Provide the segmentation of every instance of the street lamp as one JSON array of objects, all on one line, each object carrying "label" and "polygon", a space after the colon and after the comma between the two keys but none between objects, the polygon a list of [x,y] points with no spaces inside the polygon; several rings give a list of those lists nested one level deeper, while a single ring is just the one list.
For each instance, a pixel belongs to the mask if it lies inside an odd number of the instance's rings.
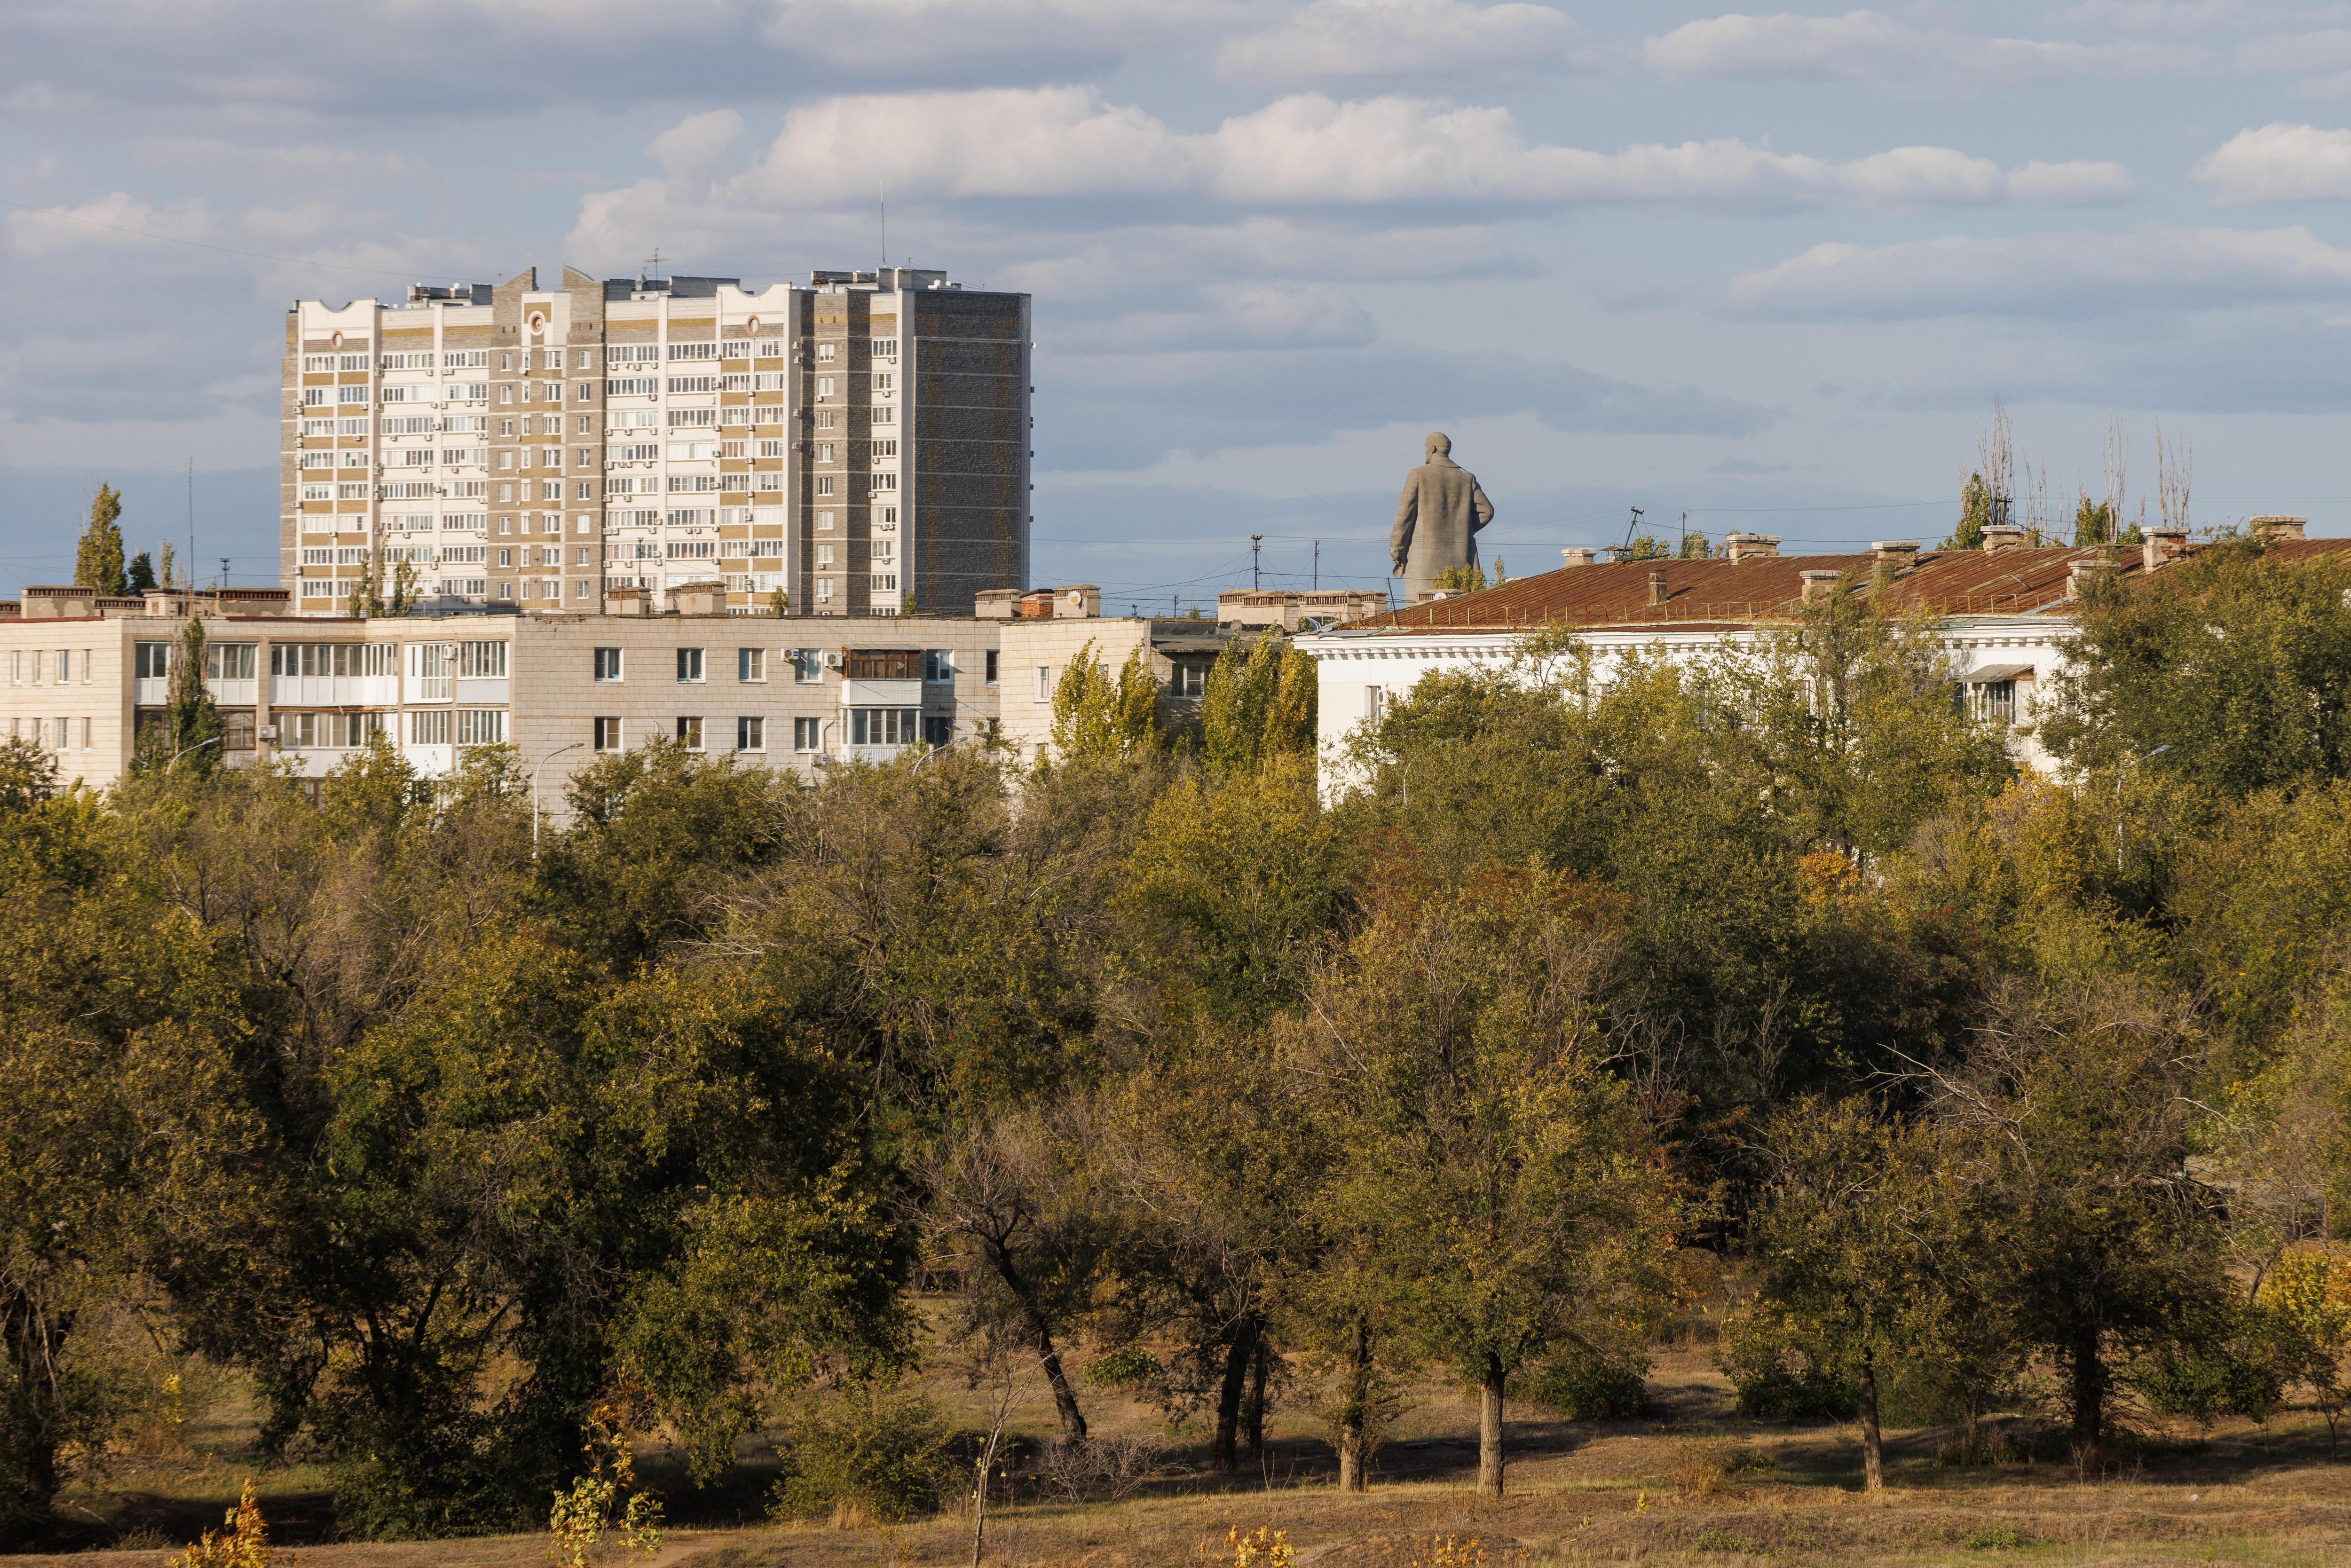
[{"label": "street lamp", "polygon": [[531,776],[531,792],[533,831],[533,856],[537,858],[540,835],[538,795],[538,782],[540,770],[552,759],[569,751],[581,748],[586,743],[573,743],[546,755],[533,769]]},{"label": "street lamp", "polygon": [[167,764],[167,775],[173,769],[181,757],[203,749],[207,747],[221,744],[225,739],[225,736],[213,737],[192,747],[184,747],[175,751]]}]

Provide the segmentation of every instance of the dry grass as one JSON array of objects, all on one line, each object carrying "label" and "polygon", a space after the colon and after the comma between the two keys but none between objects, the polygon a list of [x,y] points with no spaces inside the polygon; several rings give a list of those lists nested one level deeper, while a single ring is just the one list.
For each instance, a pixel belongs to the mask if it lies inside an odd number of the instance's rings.
[{"label": "dry grass", "polygon": [[[1190,1467],[1117,1501],[1071,1502],[1029,1498],[989,1516],[987,1563],[997,1568],[1203,1568],[1235,1528],[1284,1531],[1301,1568],[1519,1568],[1630,1563],[1703,1568],[1804,1564],[1933,1568],[1959,1564],[2063,1563],[2128,1568],[2210,1563],[2351,1565],[2351,1463],[2334,1463],[2316,1418],[2293,1415],[2195,1434],[2097,1475],[2051,1463],[1946,1469],[1933,1460],[1951,1432],[1889,1433],[1889,1493],[1880,1501],[1861,1495],[1857,1435],[1831,1427],[1772,1427],[1735,1419],[1720,1378],[1695,1349],[1659,1358],[1656,1420],[1570,1425],[1512,1407],[1507,1498],[1485,1502],[1473,1495],[1475,1408],[1446,1385],[1425,1386],[1379,1458],[1372,1493],[1350,1498],[1334,1491],[1328,1448],[1309,1418],[1293,1415],[1276,1424],[1269,1453],[1244,1478],[1213,1479]],[[967,1515],[891,1527],[849,1511],[796,1528],[733,1528],[725,1510],[672,1486],[672,1513],[682,1524],[654,1568],[868,1568],[880,1564],[968,1564],[971,1529]],[[230,1433],[202,1432],[183,1471],[142,1460],[132,1485],[78,1500],[125,1528],[215,1522],[241,1472]],[[303,1568],[521,1568],[546,1562],[543,1536],[377,1546],[301,1544]],[[317,1543],[328,1525],[314,1476],[282,1472],[265,1480],[265,1504],[279,1540]],[[1154,1414],[1089,1390],[1089,1414],[1100,1432],[1142,1436],[1161,1432]],[[144,1550],[16,1560],[26,1566],[161,1565],[164,1552]],[[943,1373],[931,1392],[968,1422],[979,1396]],[[1052,1412],[1041,1396],[1013,1425],[1036,1438],[1051,1432]],[[1196,1432],[1177,1434],[1169,1455],[1187,1468],[1197,1458]],[[756,1519],[756,1486],[729,1502]]]}]

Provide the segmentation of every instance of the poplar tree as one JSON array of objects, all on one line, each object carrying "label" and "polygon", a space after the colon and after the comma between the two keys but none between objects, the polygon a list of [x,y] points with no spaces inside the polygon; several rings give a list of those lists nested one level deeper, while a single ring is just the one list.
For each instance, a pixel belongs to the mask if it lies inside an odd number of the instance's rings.
[{"label": "poplar tree", "polygon": [[90,588],[104,595],[119,596],[128,592],[123,541],[119,523],[121,509],[120,495],[110,485],[102,484],[91,500],[88,524],[78,547],[74,582],[78,586]]}]

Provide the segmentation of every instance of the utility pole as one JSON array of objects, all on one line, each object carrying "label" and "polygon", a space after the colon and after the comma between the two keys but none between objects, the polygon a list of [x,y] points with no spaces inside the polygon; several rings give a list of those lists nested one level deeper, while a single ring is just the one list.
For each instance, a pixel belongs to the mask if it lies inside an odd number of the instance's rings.
[{"label": "utility pole", "polygon": [[1260,587],[1259,563],[1263,536],[1259,534],[1252,534],[1252,585],[1253,592]]}]

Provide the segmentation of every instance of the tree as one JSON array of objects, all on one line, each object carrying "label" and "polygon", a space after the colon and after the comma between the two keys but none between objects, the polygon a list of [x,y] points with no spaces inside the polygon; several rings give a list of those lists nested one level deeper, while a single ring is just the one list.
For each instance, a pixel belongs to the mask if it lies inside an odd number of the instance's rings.
[{"label": "tree", "polygon": [[1607,1071],[1602,1004],[1618,924],[1609,898],[1576,880],[1496,869],[1468,886],[1390,905],[1318,978],[1298,1059],[1346,1122],[1342,1170],[1329,1197],[1364,1218],[1384,1278],[1411,1332],[1481,1390],[1479,1493],[1500,1496],[1504,1475],[1502,1402],[1511,1375],[1562,1343],[1598,1348],[1635,1332],[1664,1281],[1676,1205],[1646,1124],[1628,1089]]},{"label": "tree", "polygon": [[2215,541],[2142,583],[2093,577],[2042,737],[2069,766],[2088,771],[2144,765],[2163,779],[2220,796],[2243,796],[2269,785],[2292,785],[2351,774],[2351,568],[2333,559],[2286,559],[2250,539]]},{"label": "tree", "polygon": [[154,568],[147,552],[141,551],[131,559],[127,576],[127,592],[136,594],[153,590],[158,586]]},{"label": "tree", "polygon": [[175,554],[173,547],[170,542],[164,541],[160,545],[158,561],[158,587],[170,589],[179,585],[175,581]]},{"label": "tree", "polygon": [[139,753],[143,767],[168,771],[187,770],[198,778],[206,778],[221,767],[225,730],[219,711],[204,682],[206,635],[202,616],[189,614],[170,672],[163,723],[151,727],[141,738]]},{"label": "tree", "polygon": [[121,513],[120,496],[110,485],[102,484],[90,501],[88,523],[78,547],[74,581],[77,585],[90,588],[101,594],[118,596],[127,593],[122,535],[118,522]]},{"label": "tree", "polygon": [[2194,1063],[2179,1025],[2150,1002],[2115,984],[2104,993],[2051,1001],[2010,990],[1963,1065],[1923,1073],[1932,1112],[1951,1142],[1939,1177],[1947,1191],[1976,1213],[2001,1260],[1999,1287],[2021,1343],[2042,1349],[2064,1366],[2074,1444],[2085,1453],[2096,1451],[2105,1438],[2116,1360],[2152,1347],[2192,1343],[2234,1291],[2220,1267],[2219,1198],[2187,1173],[2194,1105],[2186,1093]]},{"label": "tree", "polygon": [[1157,714],[1158,683],[1149,670],[1147,651],[1140,646],[1132,651],[1114,681],[1105,673],[1091,639],[1065,668],[1054,692],[1051,734],[1053,756],[1064,760],[1114,760],[1147,756],[1156,749],[1162,738]]},{"label": "tree", "polygon": [[1994,496],[1980,471],[1970,474],[1963,488],[1960,517],[1952,533],[1938,548],[1946,551],[1975,550],[1981,549],[1985,528],[1996,520]]},{"label": "tree", "polygon": [[1965,1345],[1939,1343],[1938,1330],[1962,1324],[1972,1303],[1960,1282],[1968,1277],[1964,1241],[1938,1204],[1932,1137],[1887,1120],[1860,1101],[1806,1098],[1781,1113],[1766,1136],[1765,1198],[1751,1228],[1751,1252],[1761,1267],[1760,1295],[1772,1308],[1808,1327],[1830,1373],[1849,1375],[1857,1396],[1864,1448],[1865,1490],[1875,1493],[1885,1488],[1880,1396],[1888,1376],[1902,1360],[1963,1361]]},{"label": "tree", "polygon": [[1012,1337],[1035,1355],[1050,1388],[1064,1437],[1082,1440],[1088,1427],[1061,1360],[1060,1343],[1073,1320],[1088,1309],[1102,1240],[1083,1175],[1071,1168],[1081,1152],[1038,1116],[1008,1113],[950,1134],[919,1172],[926,1199],[918,1220],[943,1258],[956,1263],[970,1325],[995,1337]]},{"label": "tree", "polygon": [[1317,667],[1314,659],[1292,647],[1276,628],[1269,628],[1249,642],[1237,638],[1228,643],[1208,674],[1201,708],[1203,754],[1212,766],[1228,771],[1252,771],[1269,758],[1287,756],[1314,757],[1317,742],[1316,719]]},{"label": "tree", "polygon": [[250,1238],[257,1228],[251,1171],[267,1159],[266,1134],[251,1113],[233,1047],[250,1030],[237,967],[196,922],[156,909],[135,876],[121,832],[92,796],[79,792],[0,813],[0,892],[17,916],[0,930],[0,956],[10,980],[0,991],[0,1537],[21,1544],[45,1531],[55,1496],[78,1467],[100,1462],[118,1425],[142,1399],[110,1346],[107,1324],[149,1301],[182,1256],[221,1235]]}]

